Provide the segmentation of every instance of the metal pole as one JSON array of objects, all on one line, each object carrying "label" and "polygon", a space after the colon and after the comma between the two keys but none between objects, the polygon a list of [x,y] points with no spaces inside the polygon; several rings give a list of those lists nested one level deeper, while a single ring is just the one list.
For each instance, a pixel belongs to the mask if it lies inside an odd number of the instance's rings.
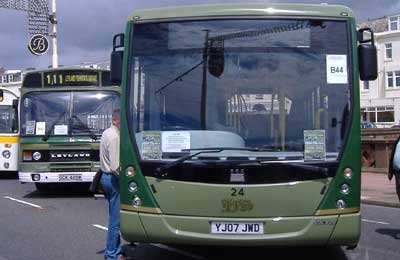
[{"label": "metal pole", "polygon": [[52,19],[50,20],[52,25],[52,36],[51,34],[53,47],[52,60],[52,67],[54,68],[58,68],[58,57],[57,38],[57,29],[56,27],[57,23],[56,12],[56,0],[52,0]]},{"label": "metal pole", "polygon": [[206,31],[205,40],[203,51],[203,66],[202,81],[201,100],[200,117],[201,129],[204,130],[206,129],[206,108],[207,88],[207,63],[209,52],[209,30],[204,30]]}]

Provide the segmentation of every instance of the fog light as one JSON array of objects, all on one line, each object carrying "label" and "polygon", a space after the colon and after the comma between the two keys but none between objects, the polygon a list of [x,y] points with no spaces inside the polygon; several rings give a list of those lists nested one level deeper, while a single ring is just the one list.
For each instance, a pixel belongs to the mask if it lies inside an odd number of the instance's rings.
[{"label": "fog light", "polygon": [[345,183],[340,186],[340,191],[341,193],[346,195],[350,193],[350,186],[347,184]]},{"label": "fog light", "polygon": [[126,171],[126,176],[131,177],[133,177],[135,175],[135,171],[133,167],[132,168],[131,166],[127,168]]},{"label": "fog light", "polygon": [[136,207],[140,206],[141,204],[141,199],[137,196],[136,195],[133,199],[133,206]]},{"label": "fog light", "polygon": [[131,192],[136,192],[137,190],[137,183],[133,181],[132,181],[128,183],[128,190]]},{"label": "fog light", "polygon": [[352,169],[350,168],[345,168],[343,173],[345,178],[347,179],[351,179],[353,174]]},{"label": "fog light", "polygon": [[11,155],[11,152],[9,150],[5,150],[2,152],[2,156],[7,159],[9,159]]},{"label": "fog light", "polygon": [[32,156],[32,158],[36,161],[37,161],[41,159],[41,153],[39,152],[34,152]]},{"label": "fog light", "polygon": [[40,174],[32,174],[32,180],[35,181],[39,181],[40,179]]},{"label": "fog light", "polygon": [[344,200],[340,199],[338,201],[337,199],[336,205],[338,209],[344,209],[346,206],[346,204]]}]

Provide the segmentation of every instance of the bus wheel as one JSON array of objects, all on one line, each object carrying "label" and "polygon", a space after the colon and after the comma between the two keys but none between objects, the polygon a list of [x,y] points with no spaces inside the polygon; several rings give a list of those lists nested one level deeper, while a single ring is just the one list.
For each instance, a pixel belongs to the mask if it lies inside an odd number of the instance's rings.
[{"label": "bus wheel", "polygon": [[48,192],[50,189],[50,184],[44,183],[35,183],[36,189],[41,192]]}]

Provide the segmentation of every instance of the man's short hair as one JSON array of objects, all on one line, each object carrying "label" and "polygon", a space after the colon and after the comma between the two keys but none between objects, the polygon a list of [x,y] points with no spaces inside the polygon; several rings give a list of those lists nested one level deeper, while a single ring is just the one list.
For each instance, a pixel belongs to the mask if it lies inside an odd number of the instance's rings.
[{"label": "man's short hair", "polygon": [[112,119],[115,120],[120,120],[120,109],[118,108],[116,109],[114,109],[112,113]]}]

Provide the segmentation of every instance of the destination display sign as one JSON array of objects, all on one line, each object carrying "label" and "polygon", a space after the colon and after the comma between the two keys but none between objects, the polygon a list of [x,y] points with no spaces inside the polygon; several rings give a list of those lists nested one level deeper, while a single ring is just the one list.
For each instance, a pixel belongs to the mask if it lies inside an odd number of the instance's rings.
[{"label": "destination display sign", "polygon": [[110,71],[101,70],[77,69],[73,69],[64,69],[48,70],[33,72],[28,72],[25,76],[21,86],[24,88],[34,88],[49,87],[53,88],[60,87],[87,87],[114,86],[110,79]]},{"label": "destination display sign", "polygon": [[74,70],[62,70],[58,71],[44,72],[44,87],[57,86],[61,87],[66,86],[99,86],[99,77],[97,71]]}]

